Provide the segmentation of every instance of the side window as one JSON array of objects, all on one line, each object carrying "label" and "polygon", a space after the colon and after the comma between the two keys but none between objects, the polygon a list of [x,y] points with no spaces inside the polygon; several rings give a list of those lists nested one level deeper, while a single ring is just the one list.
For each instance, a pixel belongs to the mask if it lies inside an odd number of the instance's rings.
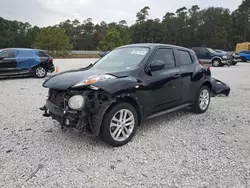
[{"label": "side window", "polygon": [[210,52],[205,48],[201,48],[200,50],[202,55],[205,55]]},{"label": "side window", "polygon": [[202,53],[200,49],[201,48],[193,48],[193,51],[198,55],[202,55]]},{"label": "side window", "polygon": [[198,59],[197,55],[193,52],[191,53],[190,53],[192,60],[192,62],[194,62],[198,61]]},{"label": "side window", "polygon": [[43,51],[40,51],[37,53],[39,57],[49,57],[47,53]]},{"label": "side window", "polygon": [[181,50],[178,50],[178,52],[180,60],[181,65],[193,64],[191,63],[193,63],[189,52]]},{"label": "side window", "polygon": [[35,53],[33,51],[29,50],[19,50],[17,53],[17,57],[20,58],[26,58],[35,57]]},{"label": "side window", "polygon": [[0,54],[0,58],[15,58],[14,51],[5,51]]},{"label": "side window", "polygon": [[151,61],[159,60],[163,60],[161,61],[165,62],[166,66],[165,64],[165,68],[171,68],[175,67],[175,62],[174,53],[172,49],[167,49],[161,48],[163,49],[157,49],[157,50],[154,55]]}]

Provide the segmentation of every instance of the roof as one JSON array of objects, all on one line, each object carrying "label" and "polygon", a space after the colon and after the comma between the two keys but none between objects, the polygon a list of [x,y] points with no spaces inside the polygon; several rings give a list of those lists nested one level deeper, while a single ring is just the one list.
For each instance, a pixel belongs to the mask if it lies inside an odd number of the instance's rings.
[{"label": "roof", "polygon": [[37,49],[27,48],[3,48],[5,49],[0,49],[0,51],[9,50],[29,50],[42,51],[48,51],[46,50]]},{"label": "roof", "polygon": [[130,44],[119,47],[117,48],[128,47],[146,47],[150,48],[161,47],[166,47],[177,48],[182,49],[189,50],[191,49],[180,46],[168,44],[156,43],[136,43],[134,44]]}]

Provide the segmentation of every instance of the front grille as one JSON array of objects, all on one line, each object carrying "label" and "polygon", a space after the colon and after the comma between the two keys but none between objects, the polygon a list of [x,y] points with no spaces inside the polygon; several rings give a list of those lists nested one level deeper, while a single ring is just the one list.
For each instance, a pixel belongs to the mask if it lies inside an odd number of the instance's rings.
[{"label": "front grille", "polygon": [[49,97],[48,99],[53,103],[58,106],[63,108],[64,106],[64,100],[66,93],[67,92],[59,90],[51,89],[49,91]]}]

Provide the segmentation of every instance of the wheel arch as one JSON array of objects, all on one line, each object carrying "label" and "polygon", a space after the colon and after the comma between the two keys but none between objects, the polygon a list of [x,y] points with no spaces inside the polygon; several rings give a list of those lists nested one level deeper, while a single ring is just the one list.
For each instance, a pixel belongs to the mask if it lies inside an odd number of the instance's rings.
[{"label": "wheel arch", "polygon": [[212,62],[217,59],[220,59],[218,60],[222,61],[222,58],[218,56],[216,56],[212,58],[211,61]]},{"label": "wheel arch", "polygon": [[125,94],[117,96],[113,101],[112,101],[108,104],[104,106],[103,107],[100,111],[100,112],[92,116],[92,123],[94,126],[93,134],[96,136],[98,136],[100,133],[101,128],[104,117],[105,119],[105,114],[106,114],[116,105],[120,103],[124,102],[128,103],[134,107],[137,113],[138,119],[138,126],[140,125],[143,119],[143,111],[141,107],[134,97],[133,97],[129,94]]},{"label": "wheel arch", "polygon": [[127,95],[125,94],[116,98],[116,102],[111,105],[110,106],[108,109],[108,110],[112,108],[112,107],[118,103],[120,103],[124,102],[128,103],[134,107],[137,113],[138,119],[138,124],[139,126],[142,120],[143,115],[141,106],[140,106],[135,98],[128,94]]},{"label": "wheel arch", "polygon": [[207,81],[206,81],[202,83],[204,84],[201,85],[201,87],[206,86],[208,86],[211,92],[212,88],[212,86],[211,82]]}]

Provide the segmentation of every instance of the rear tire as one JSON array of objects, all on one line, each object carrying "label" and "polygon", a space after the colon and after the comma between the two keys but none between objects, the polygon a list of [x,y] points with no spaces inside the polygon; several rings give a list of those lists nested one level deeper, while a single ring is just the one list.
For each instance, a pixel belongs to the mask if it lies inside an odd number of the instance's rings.
[{"label": "rear tire", "polygon": [[211,92],[208,86],[205,85],[201,87],[197,95],[196,96],[195,101],[192,107],[191,108],[194,113],[201,114],[206,112],[209,107],[211,98]]},{"label": "rear tire", "polygon": [[43,66],[39,66],[35,68],[34,72],[36,77],[39,78],[45,78],[47,76],[47,72],[48,72],[47,68]]},{"label": "rear tire", "polygon": [[213,67],[217,67],[222,66],[221,60],[219,59],[213,59],[212,61],[212,65]]},{"label": "rear tire", "polygon": [[138,115],[134,107],[128,103],[118,103],[109,110],[108,110],[104,116],[101,129],[100,135],[100,139],[106,143],[107,144],[114,147],[119,147],[124,145],[128,143],[133,137],[137,129],[138,125]]},{"label": "rear tire", "polygon": [[247,62],[246,58],[245,57],[241,57],[242,61],[243,62]]}]

